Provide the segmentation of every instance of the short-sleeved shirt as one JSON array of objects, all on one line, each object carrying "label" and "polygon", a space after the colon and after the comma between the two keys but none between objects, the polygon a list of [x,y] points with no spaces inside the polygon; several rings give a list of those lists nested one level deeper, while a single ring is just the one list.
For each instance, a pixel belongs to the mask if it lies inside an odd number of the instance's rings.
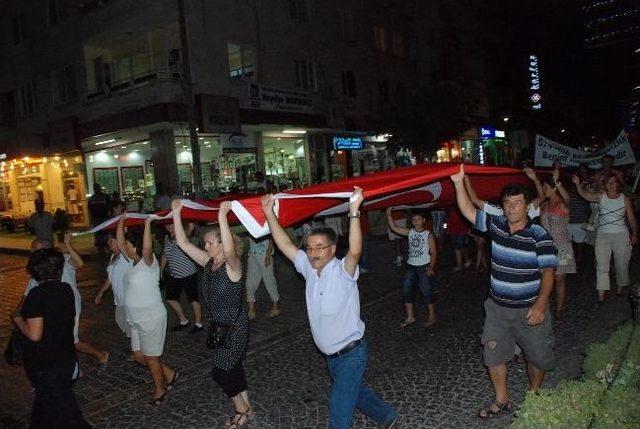
[{"label": "short-sleeved shirt", "polygon": [[196,265],[193,261],[178,245],[176,241],[167,236],[166,235],[164,246],[164,253],[167,260],[169,274],[174,278],[186,278],[196,273],[197,269]]},{"label": "short-sleeved shirt", "polygon": [[21,311],[21,316],[26,319],[35,318],[43,318],[43,334],[40,341],[35,342],[23,337],[23,350],[25,367],[27,372],[45,370],[67,365],[72,365],[76,358],[74,346],[74,328],[75,318],[74,295],[70,286],[58,280],[45,281],[29,292],[24,301]]},{"label": "short-sleeved shirt", "polygon": [[349,275],[345,269],[345,260],[335,258],[322,268],[320,276],[311,264],[306,253],[299,249],[295,259],[295,268],[306,280],[306,295],[307,311],[312,334],[315,342],[320,351],[325,354],[331,354],[340,350],[350,343],[363,337],[365,326],[360,317],[360,311],[359,294],[357,282],[359,275],[359,270],[358,266],[353,276]]},{"label": "short-sleeved shirt", "polygon": [[[77,287],[76,272],[76,268],[71,262],[71,257],[68,253],[64,253],[64,262],[61,281],[70,285],[74,295],[75,309],[76,315],[79,317],[82,307],[82,301],[80,293]],[[29,293],[30,291],[38,286],[37,281],[30,277],[24,293],[25,298]]]},{"label": "short-sleeved shirt", "polygon": [[511,234],[507,219],[503,216],[496,216],[488,214],[481,210],[477,210],[475,227],[482,232],[488,232],[492,240],[490,292],[490,297],[500,305],[512,307],[527,307],[533,304],[538,296],[541,279],[541,270],[545,268],[554,268],[558,266],[557,253],[557,248],[548,232],[544,228],[529,221],[523,229]]}]

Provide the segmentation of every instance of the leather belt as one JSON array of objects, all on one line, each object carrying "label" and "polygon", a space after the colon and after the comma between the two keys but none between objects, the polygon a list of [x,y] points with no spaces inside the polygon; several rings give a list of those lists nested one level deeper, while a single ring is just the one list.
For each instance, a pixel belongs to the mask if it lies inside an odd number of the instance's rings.
[{"label": "leather belt", "polygon": [[335,358],[348,352],[352,350],[358,346],[363,342],[363,338],[360,338],[349,343],[344,347],[340,350],[332,354],[326,355],[327,358]]}]

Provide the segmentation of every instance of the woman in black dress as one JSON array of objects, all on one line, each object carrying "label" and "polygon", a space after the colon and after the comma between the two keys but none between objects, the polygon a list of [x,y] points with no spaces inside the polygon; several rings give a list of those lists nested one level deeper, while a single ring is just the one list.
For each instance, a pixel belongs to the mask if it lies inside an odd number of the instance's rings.
[{"label": "woman in black dress", "polygon": [[248,341],[248,320],[242,298],[242,273],[241,258],[242,250],[239,238],[230,232],[227,216],[231,209],[231,202],[223,202],[220,207],[218,217],[219,225],[205,228],[202,234],[204,250],[197,247],[189,241],[182,226],[181,212],[182,206],[180,200],[173,200],[172,206],[176,240],[179,247],[198,264],[204,268],[200,275],[199,290],[210,326],[223,325],[231,326],[229,335],[223,346],[213,349],[213,364],[212,375],[215,381],[232,401],[235,409],[235,415],[227,423],[229,428],[235,429],[246,425],[254,415],[249,400],[246,379],[242,363],[245,357]]}]

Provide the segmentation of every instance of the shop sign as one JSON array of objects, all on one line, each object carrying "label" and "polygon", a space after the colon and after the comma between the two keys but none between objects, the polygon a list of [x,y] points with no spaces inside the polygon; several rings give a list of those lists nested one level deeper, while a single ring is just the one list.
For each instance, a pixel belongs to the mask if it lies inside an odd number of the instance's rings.
[{"label": "shop sign", "polygon": [[537,56],[533,54],[529,54],[528,69],[530,78],[529,81],[530,100],[531,110],[541,110],[542,106],[541,83],[541,79],[539,67],[539,62]]},{"label": "shop sign", "polygon": [[361,150],[363,147],[363,139],[360,137],[347,137],[333,136],[333,145],[334,149],[343,150]]},{"label": "shop sign", "polygon": [[488,126],[482,126],[484,127],[480,127],[480,138],[483,139],[492,139],[496,137],[496,132],[495,128]]},{"label": "shop sign", "polygon": [[256,149],[255,140],[244,134],[235,133],[237,134],[231,134],[227,136],[222,136],[222,147],[225,152],[241,152],[252,151]]},{"label": "shop sign", "polygon": [[240,120],[238,99],[234,97],[218,96],[203,94],[199,94],[198,98],[200,110],[199,127],[204,133],[237,133],[240,129]]},{"label": "shop sign", "polygon": [[498,138],[505,138],[506,136],[506,135],[505,131],[501,130],[495,130],[495,137]]},{"label": "shop sign", "polygon": [[254,83],[249,84],[249,106],[251,109],[294,112],[309,113],[313,112],[314,106],[314,99],[310,94],[301,92],[269,87]]}]

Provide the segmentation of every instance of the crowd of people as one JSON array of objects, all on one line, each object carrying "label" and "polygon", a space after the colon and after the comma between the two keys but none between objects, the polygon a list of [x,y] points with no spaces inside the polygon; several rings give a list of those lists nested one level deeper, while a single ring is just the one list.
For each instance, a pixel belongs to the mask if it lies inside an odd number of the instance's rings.
[{"label": "crowd of people", "polygon": [[[258,318],[256,291],[262,281],[272,302],[266,316],[272,318],[281,315],[280,298],[274,267],[274,253],[277,248],[304,279],[308,319],[314,343],[324,356],[332,383],[328,396],[329,428],[349,428],[356,408],[373,418],[382,428],[396,427],[398,412],[367,385],[364,379],[369,359],[364,324],[360,315],[358,283],[369,241],[367,213],[360,209],[365,196],[357,186],[350,201],[345,231],[328,222],[305,225],[295,243],[279,223],[273,209],[275,197],[267,193],[262,199],[262,208],[271,233],[270,237],[249,241],[247,267],[243,267],[243,242],[231,229],[227,219],[232,203],[224,201],[219,207],[217,224],[197,227],[183,220],[181,199],[158,202],[172,211],[172,222],[156,226],[150,216],[141,230],[125,228],[124,206],[113,200],[107,205],[111,215],[120,216],[115,233],[104,233],[95,245],[108,247],[111,255],[106,266],[106,280],[95,297],[95,304],[101,304],[108,289],[112,290],[116,325],[130,343],[132,360],[148,369],[154,388],[149,402],[161,407],[180,378],[180,372],[163,362],[168,316],[165,301],[177,320],[171,331],[187,330],[191,334],[203,333],[203,345],[211,349],[212,378],[229,399],[235,413],[224,423],[230,429],[246,426],[256,414],[249,397],[249,382],[243,363],[249,343],[250,321]],[[448,210],[406,212],[390,208],[385,212],[390,241],[394,241],[393,263],[404,267],[398,287],[405,314],[401,329],[417,323],[415,303],[423,301],[427,310],[423,324],[427,329],[436,325],[435,278],[448,242],[453,247],[452,274],[472,270],[490,277],[489,295],[484,304],[486,316],[481,339],[484,360],[494,389],[494,400],[477,412],[481,419],[509,411],[512,407],[507,386],[507,364],[516,353],[524,353],[531,390],[537,390],[554,364],[552,318],[561,319],[569,301],[565,278],[578,272],[588,254],[584,246],[592,232],[597,275],[594,286],[602,303],[610,286],[610,262],[613,255],[617,294],[630,285],[629,268],[632,246],[638,242],[638,227],[631,201],[622,191],[622,184],[610,158],[604,160],[603,169],[593,174],[584,165],[571,174],[559,165],[541,175],[526,167],[524,171],[536,192],[522,184],[505,185],[498,206],[479,198],[463,167],[451,177],[456,193],[456,206]],[[104,371],[109,366],[109,353],[79,339],[80,300],[75,271],[84,264],[67,234],[61,250],[54,249],[52,238],[47,234],[35,238],[27,269],[31,277],[24,298],[12,320],[24,339],[24,366],[36,393],[32,416],[32,427],[88,427],[73,397],[72,382],[81,375],[76,351],[92,356]],[[183,290],[191,307],[185,310],[180,303]]]}]

